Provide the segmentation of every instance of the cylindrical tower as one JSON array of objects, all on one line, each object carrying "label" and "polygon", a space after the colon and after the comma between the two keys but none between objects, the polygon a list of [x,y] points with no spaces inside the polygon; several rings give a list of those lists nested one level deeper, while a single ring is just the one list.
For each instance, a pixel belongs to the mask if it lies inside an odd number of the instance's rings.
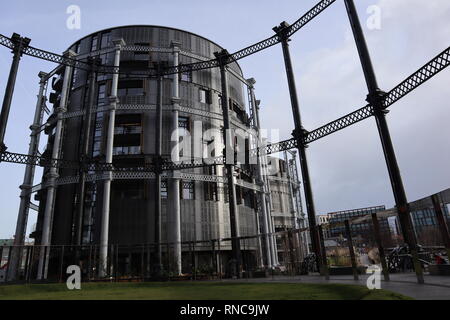
[{"label": "cylindrical tower", "polygon": [[[157,195],[154,172],[85,172],[85,177],[77,170],[60,168],[56,182],[56,193],[53,203],[46,203],[48,172],[44,172],[42,186],[36,197],[40,202],[38,221],[35,236],[36,242],[40,243],[43,230],[46,208],[51,208],[50,245],[99,245],[105,235],[108,245],[132,246],[159,242],[155,237],[156,201],[161,196],[160,242],[172,242],[171,249],[175,258],[175,272],[181,272],[181,253],[187,250],[179,242],[217,239],[230,237],[230,228],[224,165],[215,165],[207,167],[162,173],[161,194]],[[99,58],[102,64],[112,66],[119,62],[120,73],[115,80],[113,74],[95,74],[95,80],[88,70],[74,68],[65,111],[63,115],[64,123],[61,138],[60,156],[64,159],[78,161],[84,157],[101,163],[108,162],[108,144],[112,144],[112,161],[115,166],[138,166],[155,163],[157,156],[157,79],[140,75],[141,70],[214,59],[214,53],[223,49],[210,40],[192,33],[167,27],[138,25],[113,28],[94,33],[79,40],[69,48],[76,54],[75,59],[86,61],[90,58]],[[188,160],[221,156],[223,141],[221,130],[223,125],[220,74],[218,68],[204,70],[163,77],[161,85],[162,98],[161,157],[167,160]],[[258,190],[247,170],[235,171],[237,192],[239,236],[254,235],[260,231],[256,229],[256,210],[254,190]],[[249,121],[245,105],[242,71],[237,63],[231,63],[228,75],[229,104],[232,129],[249,130]],[[54,119],[61,100],[62,80],[67,69],[61,66],[57,77],[53,79],[50,101],[54,106]],[[211,244],[195,246],[197,263],[211,264]],[[50,121],[45,131],[49,136],[45,155],[52,155],[56,121]],[[247,242],[248,255],[254,256],[257,245]],[[226,256],[231,249],[231,243],[224,243],[221,249]],[[91,118],[86,114],[93,101]],[[107,126],[114,122],[114,130]],[[126,268],[134,268],[131,262]],[[79,187],[85,181],[84,189]],[[88,152],[84,154],[86,143]],[[105,234],[105,216],[107,229]]]}]

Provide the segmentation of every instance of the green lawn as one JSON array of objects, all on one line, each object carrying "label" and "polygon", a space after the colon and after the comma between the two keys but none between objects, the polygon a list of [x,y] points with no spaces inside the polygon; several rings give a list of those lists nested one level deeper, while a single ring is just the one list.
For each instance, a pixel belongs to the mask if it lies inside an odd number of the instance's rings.
[{"label": "green lawn", "polygon": [[146,283],[83,283],[81,290],[69,291],[64,284],[45,284],[23,285],[0,286],[0,299],[17,300],[27,299],[60,300],[80,299],[85,300],[214,300],[249,300],[253,299],[260,300],[359,300],[363,299],[378,300],[398,300],[411,299],[399,294],[383,290],[369,290],[363,286],[332,284],[304,284],[282,283],[231,283],[209,282],[177,282],[155,283],[150,282]]}]

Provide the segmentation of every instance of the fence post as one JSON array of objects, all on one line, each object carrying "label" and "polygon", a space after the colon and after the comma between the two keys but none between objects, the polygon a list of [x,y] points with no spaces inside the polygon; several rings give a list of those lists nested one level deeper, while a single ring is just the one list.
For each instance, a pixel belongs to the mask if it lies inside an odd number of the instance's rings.
[{"label": "fence post", "polygon": [[354,250],[351,232],[350,224],[348,220],[345,220],[345,226],[347,237],[347,241],[349,249],[351,260],[352,268],[354,279],[355,280],[359,280],[357,266],[356,258]]},{"label": "fence post", "polygon": [[384,277],[385,281],[389,281],[390,280],[388,267],[387,266],[385,254],[384,249],[382,243],[380,229],[379,222],[377,218],[377,214],[376,213],[372,213],[372,220],[374,231],[375,239],[378,246],[379,255],[380,257],[380,261],[382,266],[382,270]]},{"label": "fence post", "polygon": [[326,247],[325,247],[323,234],[322,225],[318,225],[317,230],[320,243],[321,250],[321,256],[317,258],[320,259],[322,259],[322,264],[321,262],[322,268],[323,269],[318,271],[320,271],[322,275],[324,275],[326,280],[329,280],[329,272],[327,258],[326,251]]},{"label": "fence post", "polygon": [[447,252],[447,256],[448,256],[450,260],[450,237],[448,228],[442,208],[440,198],[438,194],[435,194],[431,196],[433,204],[435,213],[442,237],[444,246],[445,246]]}]

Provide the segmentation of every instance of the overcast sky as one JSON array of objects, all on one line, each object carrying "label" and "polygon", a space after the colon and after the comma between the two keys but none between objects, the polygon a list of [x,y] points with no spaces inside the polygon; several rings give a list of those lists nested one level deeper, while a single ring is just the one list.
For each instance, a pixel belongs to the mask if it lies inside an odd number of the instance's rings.
[{"label": "overcast sky", "polygon": [[[205,0],[79,1],[51,0],[34,1],[16,0],[4,5],[0,14],[0,33],[9,36],[15,31],[32,39],[32,46],[60,53],[76,40],[92,32],[109,27],[133,24],[160,25],[184,29],[209,38],[233,52],[272,35],[272,27],[285,20],[291,23],[316,4],[319,0],[294,0],[272,1],[264,0],[228,1]],[[302,116],[305,128],[311,130],[365,105],[367,91],[342,0],[338,0],[331,7],[293,36],[291,50],[297,83]],[[381,90],[388,91],[429,60],[450,45],[450,0],[356,0]],[[340,132],[313,143],[307,149],[317,212],[321,213],[377,205],[393,206],[394,202],[374,118],[370,118]],[[411,201],[450,187],[450,118],[449,97],[450,70],[446,70],[394,105],[388,115],[388,121],[408,197]],[[280,45],[239,61],[246,78],[253,77],[257,80],[256,89],[257,98],[262,100],[262,125],[268,129],[280,129],[280,139],[289,138],[293,127],[292,115]],[[28,149],[29,127],[32,121],[38,89],[38,72],[54,69],[53,64],[25,56],[21,63],[5,141],[10,151],[26,153]],[[0,238],[11,237],[14,233],[19,203],[19,186],[23,179],[24,166],[2,163],[0,167]],[[0,95],[2,99],[11,60],[11,52],[0,46]],[[81,30],[70,30],[66,27],[67,7],[73,3],[81,7]],[[370,29],[365,25],[368,18],[367,7],[377,5],[381,10],[381,29]],[[29,231],[36,218],[36,212],[30,211]],[[41,178],[38,170],[35,183]]]}]

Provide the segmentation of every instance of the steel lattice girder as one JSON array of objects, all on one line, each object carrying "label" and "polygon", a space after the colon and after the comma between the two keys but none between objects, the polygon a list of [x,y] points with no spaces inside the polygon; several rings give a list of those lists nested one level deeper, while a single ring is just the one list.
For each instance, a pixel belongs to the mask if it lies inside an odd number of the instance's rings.
[{"label": "steel lattice girder", "polygon": [[[61,64],[74,66],[76,68],[89,70],[89,65],[85,62],[78,60],[70,59],[58,54],[32,47],[27,47],[23,53],[27,55],[39,58],[44,60]],[[288,35],[291,36],[332,4],[336,0],[322,0],[304,15],[295,22],[289,28]],[[238,51],[232,55],[228,63],[232,63],[238,60],[268,48],[280,42],[279,37],[275,35],[271,37]],[[203,70],[220,66],[215,58],[210,60],[177,66],[167,67],[162,70],[162,75],[166,75]],[[14,44],[10,39],[0,34],[0,45],[13,49]],[[119,73],[118,68],[111,66],[101,66],[98,71],[100,73]],[[151,77],[157,76],[156,70],[151,69],[139,72],[133,72],[133,75],[145,75]]]}]

